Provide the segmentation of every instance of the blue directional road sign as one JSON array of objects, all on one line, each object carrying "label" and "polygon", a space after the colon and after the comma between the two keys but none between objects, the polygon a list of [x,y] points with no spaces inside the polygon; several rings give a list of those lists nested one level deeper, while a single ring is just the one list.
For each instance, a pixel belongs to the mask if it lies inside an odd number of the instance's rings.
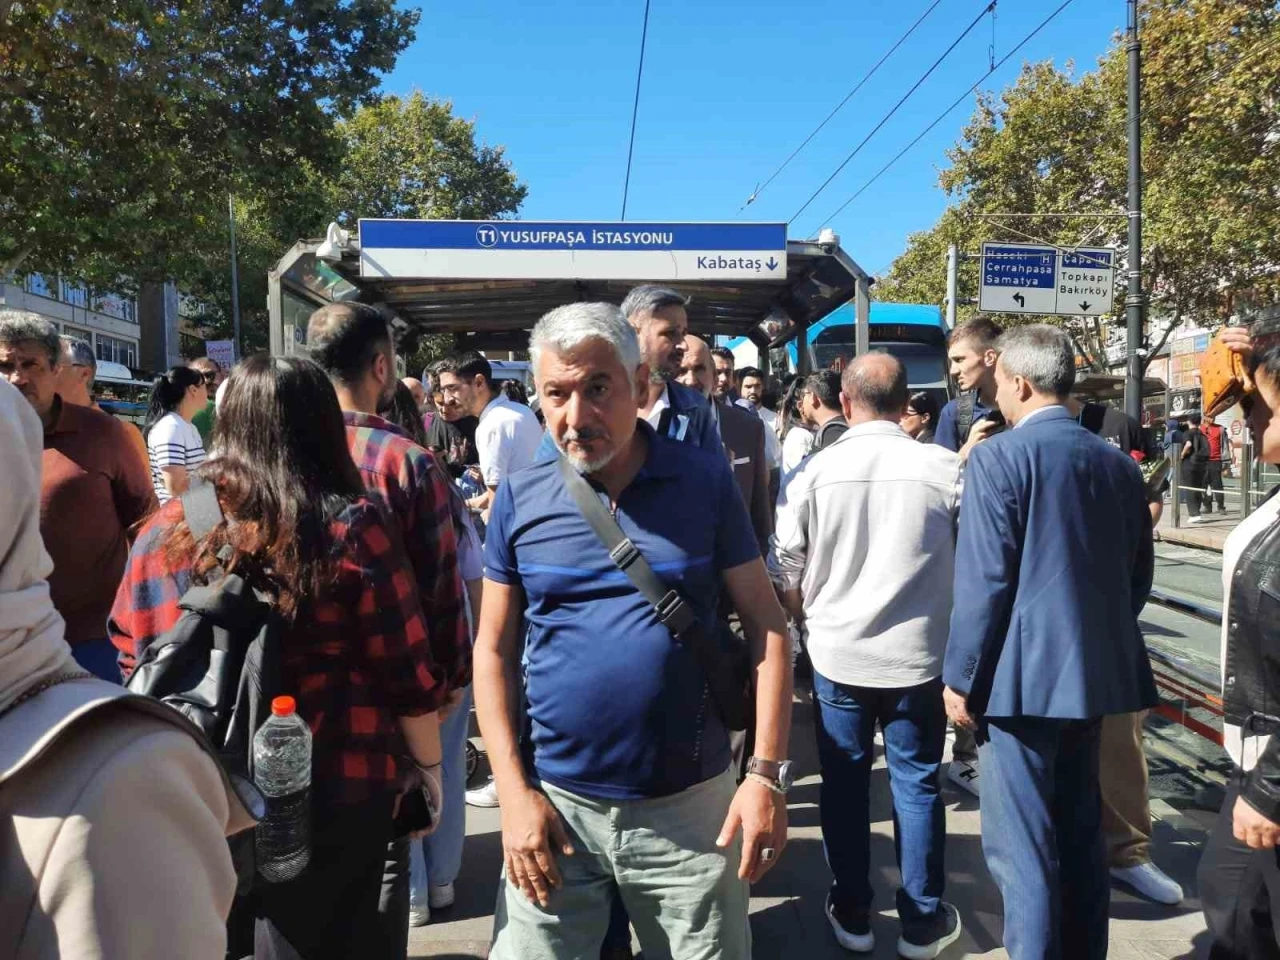
[{"label": "blue directional road sign", "polygon": [[1094,316],[1110,313],[1113,307],[1115,251],[1109,248],[1066,248],[1044,245],[1001,243],[984,243],[982,247],[979,309],[985,312]]},{"label": "blue directional road sign", "polygon": [[420,278],[650,280],[655,281],[758,280],[787,280],[786,224],[735,223],[633,223],[391,220],[368,219],[360,221],[361,272],[363,277]]}]

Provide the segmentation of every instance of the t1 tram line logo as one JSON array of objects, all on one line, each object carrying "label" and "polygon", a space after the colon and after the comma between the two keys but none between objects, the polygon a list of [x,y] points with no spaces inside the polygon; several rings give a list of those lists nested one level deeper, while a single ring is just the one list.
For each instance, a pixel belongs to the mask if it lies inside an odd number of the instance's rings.
[{"label": "t1 tram line logo", "polygon": [[498,232],[497,228],[491,225],[486,224],[477,228],[476,233],[476,238],[481,247],[490,248],[496,246],[498,239]]}]

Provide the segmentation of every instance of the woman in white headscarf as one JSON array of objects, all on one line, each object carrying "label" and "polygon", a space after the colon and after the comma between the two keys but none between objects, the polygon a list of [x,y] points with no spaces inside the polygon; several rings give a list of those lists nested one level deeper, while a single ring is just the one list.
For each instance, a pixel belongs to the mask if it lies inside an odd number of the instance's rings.
[{"label": "woman in white headscarf", "polygon": [[52,566],[38,531],[42,427],[33,410],[16,389],[0,380],[0,662],[0,960],[38,960],[59,957],[147,960],[173,957],[222,959],[225,948],[225,921],[237,883],[225,836],[252,824],[212,756],[179,714],[161,703],[130,695],[120,687],[94,678],[77,666],[63,637],[64,623],[50,601],[46,578]]}]

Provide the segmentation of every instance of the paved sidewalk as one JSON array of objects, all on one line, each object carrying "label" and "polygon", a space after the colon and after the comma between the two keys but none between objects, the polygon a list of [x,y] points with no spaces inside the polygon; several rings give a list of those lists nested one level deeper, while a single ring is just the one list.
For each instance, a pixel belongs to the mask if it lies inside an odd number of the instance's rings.
[{"label": "paved sidewalk", "polygon": [[[753,891],[752,913],[756,958],[802,957],[806,960],[832,960],[851,956],[836,946],[822,909],[830,878],[823,855],[817,806],[819,786],[810,707],[801,694],[797,701],[792,743],[801,776],[790,795],[790,842],[780,863]],[[1156,860],[1187,889],[1188,898],[1180,908],[1167,908],[1149,903],[1119,889],[1113,890],[1110,960],[1201,960],[1206,950],[1203,919],[1194,892],[1194,874],[1207,815],[1196,811],[1188,816],[1157,800]],[[430,926],[410,930],[410,956],[421,958],[484,958],[487,954],[501,854],[499,811],[468,808],[468,840],[454,908],[440,912]],[[1000,899],[987,872],[981,852],[978,802],[944,781],[948,830],[946,899],[958,905],[965,931],[960,941],[943,953],[943,958],[1008,958],[1001,945],[1002,927]],[[887,771],[880,757],[873,775],[872,875],[877,891],[875,927],[879,944],[872,960],[894,958],[898,932],[892,895],[898,881],[892,837],[892,814]]]},{"label": "paved sidewalk", "polygon": [[1189,515],[1184,509],[1180,518],[1181,526],[1175,529],[1172,525],[1172,508],[1167,503],[1157,529],[1163,542],[1206,549],[1221,553],[1227,537],[1241,520],[1237,512],[1222,514],[1217,512],[1206,515],[1207,522],[1199,524],[1188,524]]}]

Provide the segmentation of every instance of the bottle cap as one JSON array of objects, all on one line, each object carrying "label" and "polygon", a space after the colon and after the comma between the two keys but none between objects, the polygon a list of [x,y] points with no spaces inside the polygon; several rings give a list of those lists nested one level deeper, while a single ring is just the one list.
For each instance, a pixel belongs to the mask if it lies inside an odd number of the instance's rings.
[{"label": "bottle cap", "polygon": [[272,714],[276,716],[288,716],[296,713],[296,703],[294,697],[290,696],[280,696],[273,699],[271,704]]}]

